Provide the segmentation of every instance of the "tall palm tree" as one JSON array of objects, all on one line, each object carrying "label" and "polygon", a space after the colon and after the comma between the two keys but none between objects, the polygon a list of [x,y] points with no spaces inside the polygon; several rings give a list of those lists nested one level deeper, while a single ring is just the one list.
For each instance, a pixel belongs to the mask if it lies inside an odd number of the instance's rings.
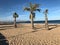
[{"label": "tall palm tree", "polygon": [[48,15],[48,10],[47,8],[44,12],[45,16],[45,27],[48,31],[49,29],[48,24],[48,20],[47,13]]},{"label": "tall palm tree", "polygon": [[13,14],[14,22],[14,27],[17,28],[16,22],[16,18],[18,18],[18,14],[16,12]]},{"label": "tall palm tree", "polygon": [[34,27],[34,25],[33,21],[35,17],[35,12],[33,11],[39,11],[40,13],[40,9],[38,9],[39,5],[40,4],[34,4],[30,3],[30,7],[26,7],[23,9],[30,12],[30,13],[31,25],[33,29]]}]

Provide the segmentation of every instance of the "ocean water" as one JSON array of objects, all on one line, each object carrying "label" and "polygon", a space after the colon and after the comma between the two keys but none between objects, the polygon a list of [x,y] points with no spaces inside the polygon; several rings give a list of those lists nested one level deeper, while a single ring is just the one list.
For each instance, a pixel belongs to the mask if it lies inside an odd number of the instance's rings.
[{"label": "ocean water", "polygon": [[[48,23],[51,24],[60,24],[60,20],[49,20]],[[16,22],[19,23],[32,23],[29,21],[22,21],[20,22]],[[45,23],[45,21],[34,21],[34,23]]]}]

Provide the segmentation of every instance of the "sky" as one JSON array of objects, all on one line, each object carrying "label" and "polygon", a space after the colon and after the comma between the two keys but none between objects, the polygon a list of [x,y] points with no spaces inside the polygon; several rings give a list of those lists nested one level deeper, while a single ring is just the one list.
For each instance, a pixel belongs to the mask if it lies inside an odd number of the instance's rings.
[{"label": "sky", "polygon": [[29,7],[29,4],[30,2],[34,4],[37,3],[35,4],[40,4],[39,9],[41,9],[41,12],[36,11],[35,14],[36,12],[36,16],[34,20],[37,21],[45,20],[45,16],[43,12],[44,12],[45,9],[48,9],[48,20],[60,20],[60,0],[0,0],[0,21],[13,21],[14,20],[13,15],[14,11],[15,12],[20,16],[17,18],[17,21],[26,21],[31,20],[29,18],[30,12],[26,11],[24,11],[24,7]]}]

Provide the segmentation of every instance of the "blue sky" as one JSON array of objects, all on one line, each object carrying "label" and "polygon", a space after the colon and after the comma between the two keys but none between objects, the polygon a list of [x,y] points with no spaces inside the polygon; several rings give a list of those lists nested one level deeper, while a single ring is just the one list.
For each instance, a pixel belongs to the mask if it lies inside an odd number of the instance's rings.
[{"label": "blue sky", "polygon": [[32,2],[34,5],[34,3],[41,4],[39,8],[41,9],[41,12],[37,12],[36,10],[36,16],[35,20],[45,20],[45,18],[43,12],[46,8],[47,9],[49,10],[48,17],[49,20],[60,20],[60,0],[0,0],[0,21],[13,21],[14,20],[13,15],[14,12],[18,12],[16,13],[20,16],[16,19],[19,21],[25,21],[30,20],[29,17],[30,13],[28,11],[24,11],[23,9],[24,7],[28,7],[30,2]]}]

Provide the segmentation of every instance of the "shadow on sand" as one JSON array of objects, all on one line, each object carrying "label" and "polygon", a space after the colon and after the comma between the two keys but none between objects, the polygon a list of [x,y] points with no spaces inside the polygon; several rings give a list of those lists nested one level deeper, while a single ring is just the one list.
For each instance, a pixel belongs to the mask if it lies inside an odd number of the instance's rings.
[{"label": "shadow on sand", "polygon": [[8,40],[6,40],[5,36],[0,33],[0,45],[9,45]]},{"label": "shadow on sand", "polygon": [[6,26],[0,26],[0,30],[12,29],[14,27],[11,25],[7,25],[9,26],[4,25]]},{"label": "shadow on sand", "polygon": [[45,30],[45,27],[34,27],[33,31],[34,29],[35,31],[38,30]]},{"label": "shadow on sand", "polygon": [[49,25],[49,30],[51,30],[58,27],[58,25]]},{"label": "shadow on sand", "polygon": [[[60,26],[58,25],[49,25],[49,30],[55,29],[56,28]],[[37,28],[39,27],[34,27],[34,30],[39,30],[37,29],[41,30],[45,30],[45,27],[43,26],[44,27],[40,26],[42,27]]]}]

